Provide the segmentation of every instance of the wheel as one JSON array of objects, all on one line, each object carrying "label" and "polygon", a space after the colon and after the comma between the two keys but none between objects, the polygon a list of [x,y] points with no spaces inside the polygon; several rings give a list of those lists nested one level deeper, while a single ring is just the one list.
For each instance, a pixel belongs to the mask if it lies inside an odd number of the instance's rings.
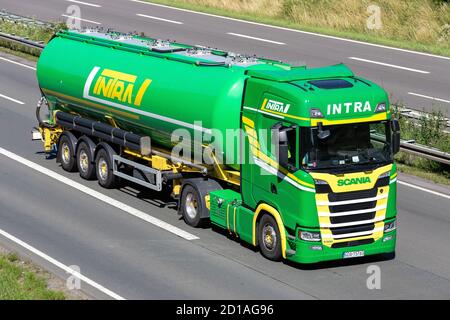
[{"label": "wheel", "polygon": [[203,225],[204,219],[202,219],[200,213],[203,208],[203,204],[199,194],[196,188],[189,184],[183,188],[180,205],[182,214],[184,219],[186,223],[194,227],[199,227]]},{"label": "wheel", "polygon": [[58,158],[61,163],[62,168],[66,171],[71,172],[75,172],[77,169],[77,165],[75,157],[76,142],[74,143],[75,140],[70,138],[69,134],[62,134],[59,140],[58,151]]},{"label": "wheel", "polygon": [[101,148],[97,153],[95,162],[96,174],[98,179],[98,183],[103,187],[109,189],[115,188],[117,184],[117,177],[113,175],[113,170],[112,157],[105,148]]},{"label": "wheel", "polygon": [[209,209],[207,208],[206,199],[210,192],[222,189],[221,185],[213,179],[197,178],[191,178],[183,181],[182,191],[179,206],[179,212],[183,217],[186,223],[194,227],[201,227],[205,226],[209,219],[210,215]]},{"label": "wheel", "polygon": [[270,260],[277,261],[281,260],[282,255],[281,248],[281,239],[279,230],[276,221],[271,215],[265,214],[264,215],[259,222],[258,231],[258,241],[261,252],[263,256]]},{"label": "wheel", "polygon": [[78,144],[76,159],[79,172],[81,177],[87,180],[91,180],[95,179],[96,175],[96,171],[94,163],[93,155],[91,149],[85,141],[80,141]]}]

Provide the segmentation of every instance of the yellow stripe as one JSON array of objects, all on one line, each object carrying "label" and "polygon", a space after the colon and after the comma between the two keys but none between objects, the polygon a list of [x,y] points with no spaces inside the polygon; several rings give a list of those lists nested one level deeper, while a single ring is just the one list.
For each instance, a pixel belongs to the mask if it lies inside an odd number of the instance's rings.
[{"label": "yellow stripe", "polygon": [[366,122],[377,121],[386,120],[387,118],[387,113],[379,113],[381,114],[376,114],[369,117],[361,118],[356,118],[341,120],[337,120],[317,119],[311,119],[311,126],[315,126],[320,122],[322,122],[324,126],[325,125],[335,125],[342,124],[357,123]]},{"label": "yellow stripe", "polygon": [[242,119],[243,123],[252,128],[254,128],[254,122],[250,119],[246,117],[243,116]]},{"label": "yellow stripe", "polygon": [[146,79],[142,84],[136,96],[134,104],[137,106],[140,106],[143,96],[146,90],[151,83],[153,81],[149,79]]},{"label": "yellow stripe", "polygon": [[135,82],[137,77],[136,76],[120,72],[109,69],[104,69],[101,75],[106,76],[111,78],[115,78],[121,80],[133,83]]},{"label": "yellow stripe", "polygon": [[253,128],[246,126],[244,126],[244,128],[247,134],[251,136],[256,139],[257,139],[256,132]]},{"label": "yellow stripe", "polygon": [[43,92],[47,94],[53,95],[60,98],[70,100],[81,104],[83,105],[76,105],[79,107],[86,109],[84,105],[92,106],[92,107],[100,109],[124,116],[133,119],[139,119],[139,115],[132,114],[118,110],[114,108],[104,106],[84,99],[80,99],[72,96],[63,94],[52,90],[46,89],[42,89]]},{"label": "yellow stripe", "polygon": [[266,97],[263,101],[262,106],[261,104],[261,109],[263,109],[266,105],[268,100]]},{"label": "yellow stripe", "polygon": [[268,165],[277,170],[278,170],[284,174],[298,183],[306,187],[314,189],[315,187],[314,185],[303,181],[299,179],[294,175],[290,173],[285,169],[282,167],[280,167],[278,163],[259,150],[258,151],[255,155],[258,159],[264,162]]}]

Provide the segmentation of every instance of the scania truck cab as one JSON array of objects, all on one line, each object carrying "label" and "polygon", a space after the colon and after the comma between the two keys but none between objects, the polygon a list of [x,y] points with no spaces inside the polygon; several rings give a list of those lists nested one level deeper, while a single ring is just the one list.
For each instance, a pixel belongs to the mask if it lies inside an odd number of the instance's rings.
[{"label": "scania truck cab", "polygon": [[[399,149],[400,140],[398,122],[390,116],[390,106],[386,92],[374,83],[356,76],[344,65],[316,68],[299,67],[272,60],[238,55],[223,51],[125,34],[88,30],[58,32],[46,46],[37,63],[37,78],[43,95],[37,110],[39,128],[33,135],[43,141],[46,153],[56,151],[57,160],[65,171],[78,171],[83,179],[96,179],[104,188],[113,188],[125,181],[158,191],[168,191],[178,201],[179,213],[189,225],[196,227],[207,221],[235,235],[238,239],[259,247],[264,256],[273,260],[285,259],[301,263],[309,263],[378,254],[394,254],[396,238],[396,168],[392,158]],[[201,144],[186,154],[174,155],[174,132],[181,129],[194,136],[200,134]],[[235,145],[236,136],[223,142],[211,137],[216,129],[224,138],[228,129],[240,131]],[[197,162],[186,156],[207,152],[211,161]],[[40,109],[45,102],[49,110],[48,119],[41,119]],[[225,154],[227,161],[218,161]]]},{"label": "scania truck cab", "polygon": [[[281,239],[277,240],[278,232],[269,224],[259,224],[259,239],[252,239],[255,245],[257,240],[264,242],[260,249],[270,256],[279,254],[273,247],[274,242],[282,241],[281,254],[290,260],[303,263],[308,263],[381,253],[391,255],[395,252],[396,230],[396,168],[392,158],[399,148],[399,130],[397,120],[390,119],[388,98],[385,91],[373,83],[356,77],[348,68],[343,65],[309,70],[299,69],[293,72],[278,72],[250,71],[247,84],[242,115],[242,125],[247,135],[244,148],[249,150],[254,162],[242,166],[242,201],[246,208],[265,208],[272,211],[274,216],[282,222]],[[266,139],[259,139],[255,132],[271,127],[272,134]],[[271,140],[279,145],[273,147]],[[270,155],[270,150],[277,151]]]}]

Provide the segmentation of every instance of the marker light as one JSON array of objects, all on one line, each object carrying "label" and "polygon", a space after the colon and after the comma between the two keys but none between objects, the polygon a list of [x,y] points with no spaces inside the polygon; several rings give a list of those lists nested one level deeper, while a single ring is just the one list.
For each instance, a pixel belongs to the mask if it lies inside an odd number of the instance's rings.
[{"label": "marker light", "polygon": [[382,102],[384,103],[379,103],[376,108],[374,112],[376,113],[385,112],[386,112],[386,103]]},{"label": "marker light", "polygon": [[317,242],[321,241],[320,233],[318,232],[311,232],[307,231],[299,230],[299,238],[306,241]]},{"label": "marker light", "polygon": [[310,117],[313,118],[324,118],[324,117],[320,109],[315,108],[311,108],[313,109],[310,109]]}]

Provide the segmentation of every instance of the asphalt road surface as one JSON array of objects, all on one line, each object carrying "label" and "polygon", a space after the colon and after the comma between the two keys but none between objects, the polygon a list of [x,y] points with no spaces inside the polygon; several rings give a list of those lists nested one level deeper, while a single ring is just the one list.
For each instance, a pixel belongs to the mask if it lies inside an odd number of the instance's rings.
[{"label": "asphalt road surface", "polygon": [[[312,267],[273,262],[266,260],[256,251],[243,245],[218,230],[189,228],[179,217],[170,200],[161,195],[128,186],[118,190],[104,190],[94,181],[88,182],[79,178],[77,173],[70,174],[63,171],[54,159],[46,159],[40,143],[30,141],[30,130],[36,123],[34,112],[36,102],[40,96],[32,63],[7,55],[0,56],[0,243],[27,256],[65,279],[69,276],[67,267],[77,268],[83,277],[82,288],[95,298],[154,299],[377,299],[385,298],[404,299],[450,299],[450,235],[450,192],[448,188],[400,175],[398,206],[399,229],[396,259],[388,261],[366,258],[319,265]],[[381,290],[367,288],[367,268],[372,265],[380,266],[381,273]],[[128,5],[128,12],[136,5]],[[430,59],[418,55],[417,59]],[[229,39],[231,45],[237,39]]]},{"label": "asphalt road surface", "polygon": [[66,11],[70,5],[77,5],[81,10],[81,25],[86,26],[110,28],[127,32],[133,31],[144,32],[149,36],[164,39],[171,39],[191,44],[205,45],[240,53],[252,54],[281,60],[295,64],[306,64],[313,67],[330,65],[343,62],[351,67],[354,72],[383,86],[390,94],[391,101],[404,103],[410,108],[429,111],[438,108],[448,112],[450,108],[450,58],[351,41],[331,37],[277,28],[181,10],[134,0],[94,0],[84,1],[62,0],[29,0],[25,2],[14,0],[0,0],[0,9],[49,21],[65,21],[72,11]]},{"label": "asphalt road surface", "polygon": [[[26,255],[63,277],[70,276],[64,270],[11,241],[4,233],[14,236],[67,266],[79,266],[81,274],[125,299],[136,298],[258,298],[292,299],[299,298],[450,298],[450,254],[448,229],[450,230],[450,198],[448,188],[429,184],[409,177],[400,176],[398,209],[399,225],[398,253],[396,260],[382,261],[367,259],[321,265],[311,268],[267,261],[257,252],[246,247],[217,230],[190,228],[180,220],[172,203],[165,197],[128,186],[118,190],[104,190],[95,182],[83,181],[78,175],[64,172],[54,159],[45,159],[40,142],[30,142],[30,129],[35,125],[34,108],[39,96],[34,70],[10,61],[30,64],[15,57],[2,55],[0,61],[0,137],[0,217],[1,243]],[[91,189],[142,212],[147,216],[159,219],[199,239],[187,240],[166,228],[161,228],[111,204],[113,200],[93,198]],[[373,263],[381,267],[381,290],[369,290],[366,285],[367,267]],[[102,298],[112,297],[96,287],[83,282],[83,289],[95,297]],[[86,189],[75,188],[70,182],[77,182]],[[427,189],[420,190],[404,183],[416,185]],[[69,179],[61,180],[56,174]],[[27,164],[22,158],[32,162]]]}]

